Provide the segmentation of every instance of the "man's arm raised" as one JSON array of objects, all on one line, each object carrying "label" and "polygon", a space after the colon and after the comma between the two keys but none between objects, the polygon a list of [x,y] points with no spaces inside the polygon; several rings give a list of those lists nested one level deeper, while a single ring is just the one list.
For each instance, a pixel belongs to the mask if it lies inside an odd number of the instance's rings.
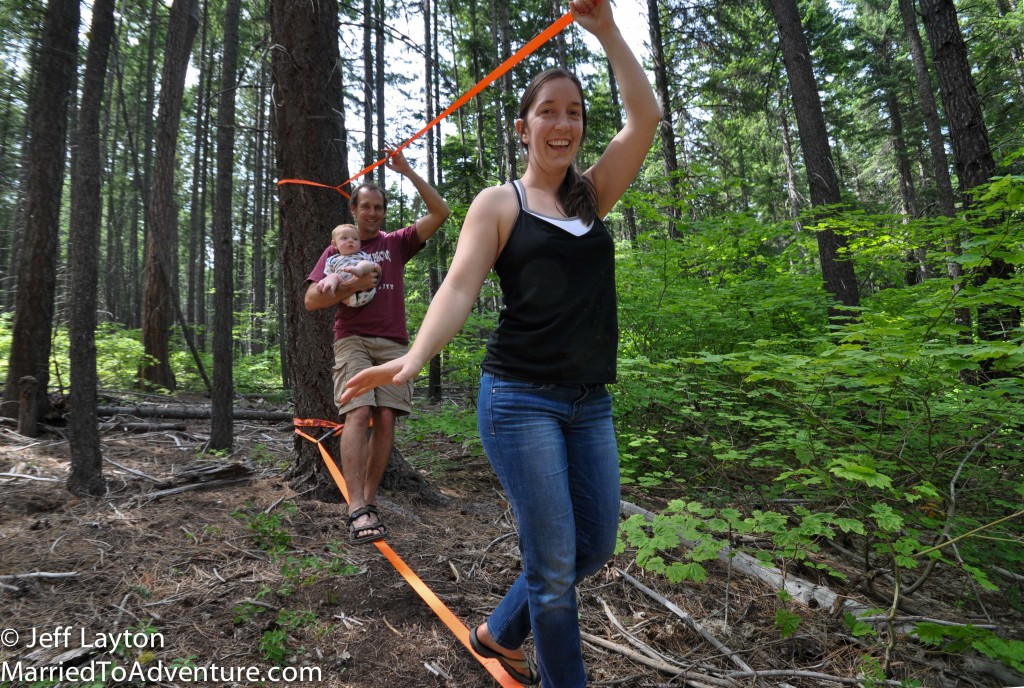
[{"label": "man's arm raised", "polygon": [[406,177],[413,184],[426,206],[427,213],[416,221],[417,234],[421,242],[425,243],[437,230],[450,214],[450,208],[438,192],[412,169],[401,151],[389,152],[387,163],[388,168]]}]

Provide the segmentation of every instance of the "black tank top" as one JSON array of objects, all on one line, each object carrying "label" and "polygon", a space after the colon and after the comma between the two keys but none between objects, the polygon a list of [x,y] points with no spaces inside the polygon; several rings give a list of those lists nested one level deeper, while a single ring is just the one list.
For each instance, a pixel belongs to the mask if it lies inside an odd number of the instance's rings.
[{"label": "black tank top", "polygon": [[577,236],[557,225],[555,220],[530,212],[524,191],[517,181],[514,186],[519,202],[518,216],[494,268],[499,278],[504,300],[497,327],[490,336],[482,366],[490,373],[534,382],[580,384],[611,383],[615,381],[618,334],[614,267],[614,240],[599,218],[585,234]]}]

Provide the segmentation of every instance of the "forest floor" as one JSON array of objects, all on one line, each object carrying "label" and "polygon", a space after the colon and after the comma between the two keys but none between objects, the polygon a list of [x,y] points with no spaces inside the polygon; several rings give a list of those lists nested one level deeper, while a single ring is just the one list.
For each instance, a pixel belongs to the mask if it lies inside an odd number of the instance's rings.
[{"label": "forest floor", "polygon": [[[353,688],[485,687],[496,683],[373,546],[348,544],[344,505],[310,501],[292,490],[285,476],[295,441],[288,424],[237,423],[235,451],[228,457],[200,453],[209,433],[206,421],[189,421],[186,429],[138,434],[106,429],[102,437],[110,495],[104,499],[81,499],[65,491],[70,446],[57,430],[32,440],[0,427],[0,666],[23,666],[22,680],[0,675],[0,686],[57,686],[53,666],[107,668],[108,685],[215,685],[168,673],[175,667],[242,667],[265,673],[276,666],[305,679],[274,683],[275,676],[218,681],[216,685],[281,685]],[[580,586],[584,653],[592,686],[787,686],[886,685],[864,681],[885,660],[885,642],[877,637],[856,638],[831,612],[782,602],[774,590],[712,561],[706,583],[675,585],[637,569],[628,551]],[[400,440],[401,453],[442,493],[444,505],[433,505],[406,493],[385,493],[379,504],[391,532],[387,542],[445,603],[468,626],[479,624],[520,570],[515,533],[508,504],[486,460],[446,437]],[[1014,676],[993,676],[993,663],[971,653],[952,655],[901,636],[890,653],[890,685],[957,686],[1016,685]],[[1024,638],[1020,589],[977,595],[960,577],[938,577],[913,598],[917,609],[927,616],[960,622],[980,618],[982,603],[1002,636]],[[670,600],[753,669],[783,673],[728,678],[740,669],[662,602],[631,584],[623,571]],[[162,488],[228,465],[243,473],[234,484],[161,495]],[[852,574],[847,589],[836,592],[882,608],[851,562],[838,559],[829,563]],[[784,638],[775,627],[775,612],[785,606],[802,619],[795,632]],[[659,505],[648,493],[623,495],[656,510]],[[131,681],[157,665],[164,673]],[[673,676],[667,665],[691,672]]]}]

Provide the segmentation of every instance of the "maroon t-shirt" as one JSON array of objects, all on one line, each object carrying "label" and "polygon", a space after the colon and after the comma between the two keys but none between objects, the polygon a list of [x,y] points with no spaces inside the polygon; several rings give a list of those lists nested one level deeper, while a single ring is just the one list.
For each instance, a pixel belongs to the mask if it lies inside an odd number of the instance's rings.
[{"label": "maroon t-shirt", "polygon": [[[404,265],[426,245],[420,242],[414,225],[392,232],[380,232],[376,237],[362,243],[361,250],[381,267],[381,275],[373,299],[364,306],[354,308],[340,303],[335,314],[334,330],[335,340],[352,335],[387,338],[402,344],[408,344],[409,338],[406,322],[404,288]],[[323,253],[307,280],[317,282],[324,278],[327,259],[339,251],[331,244]]]}]

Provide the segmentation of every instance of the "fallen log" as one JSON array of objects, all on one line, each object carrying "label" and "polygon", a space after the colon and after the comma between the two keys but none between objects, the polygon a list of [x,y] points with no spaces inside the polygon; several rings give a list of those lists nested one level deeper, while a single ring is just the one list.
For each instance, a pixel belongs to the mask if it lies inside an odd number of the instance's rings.
[{"label": "fallen log", "polygon": [[[155,418],[165,418],[181,420],[190,419],[211,419],[212,409],[209,405],[161,404],[142,404],[131,406],[97,406],[97,413],[101,416],[129,416]],[[250,420],[274,422],[291,421],[294,417],[294,413],[286,411],[281,411],[250,409],[233,409],[233,419],[238,420]]]},{"label": "fallen log", "polygon": [[[777,568],[766,564],[748,554],[734,550],[726,546],[719,551],[718,560],[749,577],[757,578],[775,590],[785,590],[792,599],[810,608],[824,608],[829,614],[838,616],[844,613],[850,613],[857,617],[877,614],[877,609],[854,601],[836,593],[826,586],[821,586],[793,575],[784,573]],[[656,514],[629,502],[622,500],[620,504],[620,512],[626,515],[640,514],[647,520],[653,520]],[[698,543],[681,538],[681,545],[691,548],[695,547]],[[911,625],[898,629],[905,632],[911,630]]]},{"label": "fallen log", "polygon": [[187,426],[183,423],[160,423],[140,422],[112,421],[99,424],[99,430],[103,431],[108,430],[117,430],[125,432],[134,432],[141,433],[175,431],[187,431]]}]

